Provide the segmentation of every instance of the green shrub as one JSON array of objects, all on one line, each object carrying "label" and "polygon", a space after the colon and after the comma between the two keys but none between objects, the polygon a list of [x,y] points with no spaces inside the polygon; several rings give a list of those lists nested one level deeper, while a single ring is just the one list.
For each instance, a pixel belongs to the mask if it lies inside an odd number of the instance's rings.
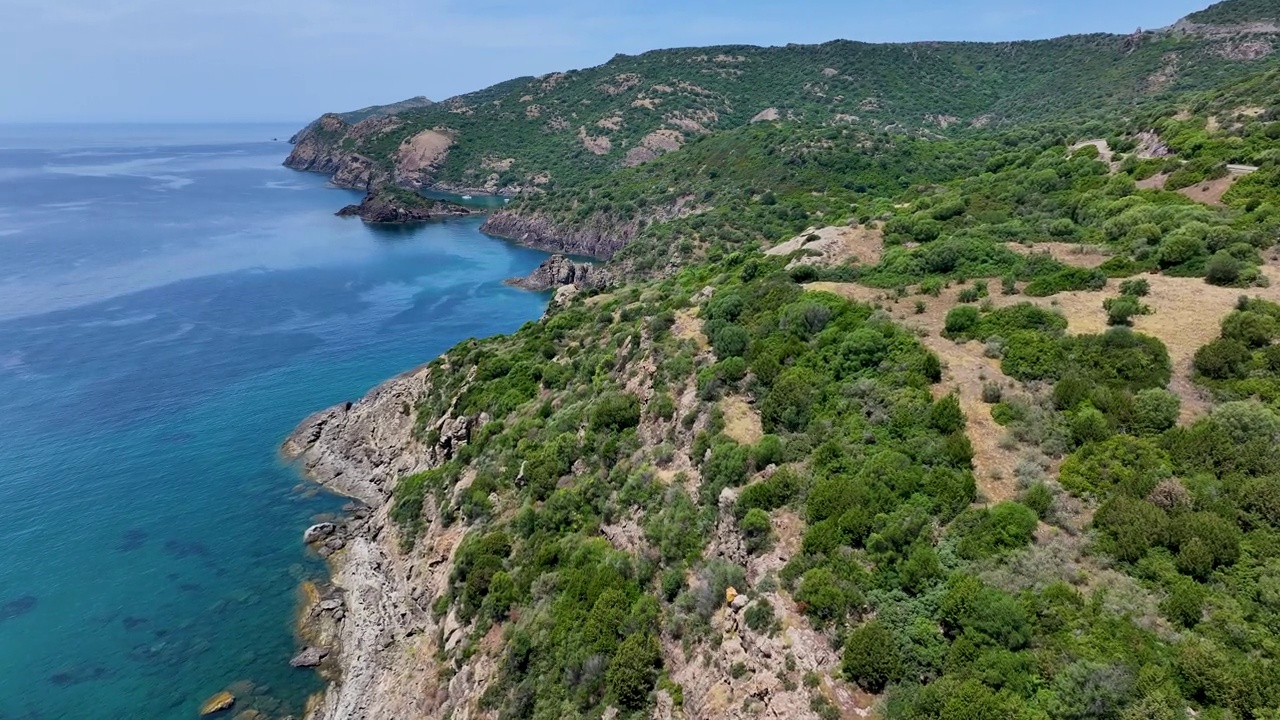
[{"label": "green shrub", "polygon": [[945,320],[945,332],[951,334],[962,335],[978,325],[981,317],[978,309],[970,305],[963,305],[952,308],[947,314]]},{"label": "green shrub", "polygon": [[633,394],[608,394],[599,399],[596,403],[591,414],[591,426],[594,431],[618,432],[638,425],[640,418],[640,406],[639,399]]},{"label": "green shrub", "polygon": [[761,598],[749,605],[744,614],[747,626],[754,632],[771,635],[777,631],[778,623],[774,609],[771,603],[766,598]]},{"label": "green shrub", "polygon": [[842,668],[845,678],[872,693],[879,693],[890,683],[899,679],[902,665],[901,652],[894,634],[879,622],[872,621],[852,630],[846,640],[842,661]]},{"label": "green shrub", "polygon": [[1242,377],[1246,371],[1247,365],[1252,357],[1247,347],[1238,341],[1218,338],[1198,349],[1193,358],[1193,364],[1195,371],[1209,379],[1224,380]]},{"label": "green shrub", "polygon": [[768,513],[758,508],[753,508],[746,513],[739,522],[739,528],[743,535],[748,552],[755,554],[764,549],[768,544],[772,530],[772,526]]},{"label": "green shrub", "polygon": [[1134,279],[1121,282],[1120,287],[1120,291],[1122,295],[1137,297],[1144,297],[1148,295],[1150,291],[1150,284],[1148,280],[1144,279]]},{"label": "green shrub", "polygon": [[1168,595],[1160,605],[1161,611],[1172,621],[1185,628],[1190,628],[1199,623],[1202,617],[1203,607],[1208,595],[1207,591],[1199,583],[1183,578],[1178,578],[1174,583]]},{"label": "green shrub", "polygon": [[1181,402],[1177,395],[1163,388],[1148,388],[1138,392],[1134,399],[1134,417],[1133,424],[1135,433],[1153,435],[1161,433],[1175,425],[1180,414]]},{"label": "green shrub", "polygon": [[646,632],[632,634],[623,641],[610,662],[606,675],[606,684],[621,706],[630,710],[639,710],[647,705],[649,695],[657,679],[657,666],[660,660],[660,650],[657,638]]}]

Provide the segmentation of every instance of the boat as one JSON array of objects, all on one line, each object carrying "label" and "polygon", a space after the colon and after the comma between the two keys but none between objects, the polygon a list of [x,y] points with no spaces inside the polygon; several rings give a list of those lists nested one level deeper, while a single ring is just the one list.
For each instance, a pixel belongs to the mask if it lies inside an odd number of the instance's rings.
[{"label": "boat", "polygon": [[462,195],[461,198],[463,200],[469,200],[473,199],[471,195]]}]

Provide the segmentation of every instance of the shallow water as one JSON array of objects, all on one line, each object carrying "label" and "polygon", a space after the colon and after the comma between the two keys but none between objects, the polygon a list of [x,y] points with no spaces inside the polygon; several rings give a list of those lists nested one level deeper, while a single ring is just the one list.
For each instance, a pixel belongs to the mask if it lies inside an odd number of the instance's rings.
[{"label": "shallow water", "polygon": [[0,542],[0,718],[193,718],[202,700],[233,683],[256,685],[253,703],[278,715],[299,711],[306,695],[321,687],[313,672],[290,669],[298,580],[323,575],[323,566],[301,546],[300,533],[316,515],[336,510],[344,502],[305,485],[275,456],[279,441],[307,413],[359,395],[382,379],[421,364],[462,339],[510,331],[539,315],[547,298],[503,287],[499,280],[532,270],[544,255],[485,237],[474,219],[386,230],[332,214],[359,194],[328,187],[324,178],[280,168],[292,128],[273,126],[0,127]]}]

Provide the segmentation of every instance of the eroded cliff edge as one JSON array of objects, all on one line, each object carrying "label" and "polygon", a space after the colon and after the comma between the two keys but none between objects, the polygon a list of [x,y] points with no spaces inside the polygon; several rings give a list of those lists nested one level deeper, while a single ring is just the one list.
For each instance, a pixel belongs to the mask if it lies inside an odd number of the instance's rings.
[{"label": "eroded cliff edge", "polygon": [[[333,589],[324,594],[329,606],[317,596],[303,612],[303,635],[334,652],[338,673],[327,690],[309,703],[307,717],[311,720],[367,720],[415,717],[447,717],[475,698],[476,672],[491,678],[496,669],[480,664],[442,684],[433,658],[458,625],[451,614],[437,620],[430,612],[431,601],[446,589],[454,551],[466,528],[457,524],[447,527],[430,513],[412,554],[402,554],[398,528],[389,518],[391,492],[398,478],[445,463],[488,418],[453,417],[452,409],[432,426],[434,443],[423,443],[415,429],[414,407],[431,391],[433,372],[450,372],[448,365],[419,368],[380,385],[358,402],[338,405],[308,417],[282,444],[284,457],[297,461],[308,477],[331,490],[368,505],[368,516],[350,525],[345,548],[330,557]],[[333,613],[333,598],[339,598],[343,611],[336,620]]]}]

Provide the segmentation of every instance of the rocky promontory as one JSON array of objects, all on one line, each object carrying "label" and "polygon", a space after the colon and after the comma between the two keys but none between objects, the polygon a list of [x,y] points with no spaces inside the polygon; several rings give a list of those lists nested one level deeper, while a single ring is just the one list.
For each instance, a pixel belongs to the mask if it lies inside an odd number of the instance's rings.
[{"label": "rocky promontory", "polygon": [[346,206],[336,213],[340,217],[356,216],[369,223],[388,224],[423,222],[444,218],[471,215],[473,211],[463,206],[444,201],[426,198],[411,190],[392,186],[383,186],[368,193],[361,203]]},{"label": "rocky promontory", "polygon": [[610,277],[608,273],[587,262],[576,262],[562,255],[554,255],[541,263],[529,276],[509,279],[503,282],[509,285],[532,291],[548,291],[571,285],[581,288],[601,287],[609,283]]}]

